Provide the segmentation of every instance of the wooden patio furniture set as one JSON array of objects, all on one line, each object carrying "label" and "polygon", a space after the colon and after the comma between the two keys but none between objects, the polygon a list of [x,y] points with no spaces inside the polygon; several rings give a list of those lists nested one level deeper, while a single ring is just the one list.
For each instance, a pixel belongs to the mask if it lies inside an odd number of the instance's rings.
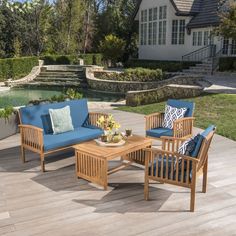
[{"label": "wooden patio furniture set", "polygon": [[[174,121],[172,129],[163,127],[164,117],[164,113],[157,113],[146,116],[146,137],[135,135],[127,139],[125,145],[118,147],[106,147],[98,146],[94,140],[100,136],[104,132],[97,125],[98,118],[109,115],[101,113],[88,113],[87,100],[83,99],[60,103],[41,105],[21,108],[19,111],[20,123],[19,127],[21,136],[21,159],[25,163],[25,149],[39,153],[41,162],[41,170],[45,172],[45,156],[52,153],[70,148],[74,148],[75,152],[76,173],[78,177],[82,178],[102,186],[106,191],[108,184],[108,176],[134,163],[144,166],[145,171],[144,188],[144,199],[149,200],[149,182],[154,181],[189,188],[191,192],[190,205],[190,211],[193,212],[195,204],[196,181],[199,176],[203,174],[202,192],[206,193],[207,183],[208,157],[208,152],[215,130],[215,126],[209,126],[205,131],[198,135],[194,148],[188,155],[179,153],[179,150],[192,135],[194,118],[193,119],[194,103],[177,100],[168,100],[167,105],[177,108],[185,107],[187,110],[184,117]],[[49,109],[59,109],[66,106],[70,106],[72,121],[75,128],[73,131],[57,135],[51,133],[50,129]],[[119,157],[122,159],[121,164],[113,169],[108,169],[108,162]],[[152,147],[153,138],[162,141],[162,149]]]}]

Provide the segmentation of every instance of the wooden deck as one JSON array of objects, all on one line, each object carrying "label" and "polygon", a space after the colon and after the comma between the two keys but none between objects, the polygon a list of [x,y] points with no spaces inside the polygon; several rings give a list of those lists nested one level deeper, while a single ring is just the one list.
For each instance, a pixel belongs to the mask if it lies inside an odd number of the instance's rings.
[{"label": "wooden deck", "polygon": [[[104,191],[83,180],[75,178],[74,156],[73,152],[55,154],[46,159],[46,173],[40,173],[39,156],[27,152],[27,164],[22,164],[20,160],[19,135],[15,135],[7,139],[0,141],[0,235],[17,236],[40,235],[57,236],[84,235],[88,236],[93,235],[123,235],[182,235],[236,235],[236,142],[216,135],[214,139],[209,158],[209,179],[208,190],[206,194],[201,193],[201,180],[198,181],[198,192],[196,196],[196,213],[189,213],[189,190],[162,184],[153,184],[150,189],[150,201],[146,202],[143,196],[144,171],[136,167],[130,167],[114,174],[109,177],[109,184],[108,191]],[[144,121],[143,116],[124,112],[112,111],[117,119],[121,122],[123,127],[132,128],[136,134],[144,134]],[[118,160],[110,163],[112,167],[117,164]]]}]

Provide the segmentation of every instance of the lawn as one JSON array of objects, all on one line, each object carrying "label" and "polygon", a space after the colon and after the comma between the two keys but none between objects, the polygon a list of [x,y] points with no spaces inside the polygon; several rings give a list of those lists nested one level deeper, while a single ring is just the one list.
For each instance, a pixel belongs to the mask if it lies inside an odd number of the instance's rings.
[{"label": "lawn", "polygon": [[[209,124],[213,124],[217,126],[217,133],[236,141],[236,95],[232,94],[233,95],[227,94],[210,94],[199,97],[190,99],[186,99],[186,100],[195,102],[195,114],[196,120],[194,126],[205,129]],[[162,103],[157,103],[153,104],[140,106],[136,107],[129,107],[127,106],[118,108],[119,110],[132,112],[137,113],[146,114],[150,114],[156,112],[164,111],[165,102],[160,102]]]}]

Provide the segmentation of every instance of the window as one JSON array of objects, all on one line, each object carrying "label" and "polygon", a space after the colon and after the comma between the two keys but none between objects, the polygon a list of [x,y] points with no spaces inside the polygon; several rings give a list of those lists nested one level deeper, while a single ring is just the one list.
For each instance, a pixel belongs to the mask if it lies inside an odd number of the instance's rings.
[{"label": "window", "polygon": [[204,34],[204,43],[203,41],[204,45],[205,46],[209,45],[209,31],[205,31]]},{"label": "window", "polygon": [[185,20],[180,20],[179,25],[179,44],[181,44],[181,45],[185,43]]},{"label": "window", "polygon": [[156,45],[157,39],[157,8],[158,7],[149,9],[149,15],[148,20],[149,18],[148,29],[148,44],[151,45]]},{"label": "window", "polygon": [[165,19],[166,19],[167,15],[167,6],[161,6],[159,9],[159,18],[160,20]]},{"label": "window", "polygon": [[200,46],[202,45],[202,32],[200,32],[202,31],[198,32],[198,41],[197,45]]},{"label": "window", "polygon": [[175,45],[178,43],[178,20],[173,20],[172,23],[172,44]]},{"label": "window", "polygon": [[153,22],[153,45],[156,45],[157,43],[157,22]]},{"label": "window", "polygon": [[146,45],[147,43],[147,10],[142,10],[141,13],[141,18],[140,33],[141,31],[140,38],[140,44],[142,45]]},{"label": "window", "polygon": [[236,40],[234,39],[232,39],[231,53],[231,55],[236,55]]},{"label": "window", "polygon": [[193,32],[193,46],[196,46],[197,44],[197,32]]},{"label": "window", "polygon": [[161,6],[159,9],[159,33],[158,42],[161,46],[162,45],[166,44],[166,25],[167,11],[167,7],[165,6]]}]

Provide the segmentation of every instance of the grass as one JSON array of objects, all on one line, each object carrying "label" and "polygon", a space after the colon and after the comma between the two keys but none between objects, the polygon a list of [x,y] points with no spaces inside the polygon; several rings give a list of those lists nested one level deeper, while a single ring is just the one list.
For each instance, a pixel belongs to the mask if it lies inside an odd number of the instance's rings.
[{"label": "grass", "polygon": [[[194,115],[196,119],[194,125],[195,126],[203,129],[207,128],[209,124],[213,124],[217,126],[217,133],[221,135],[229,138],[236,141],[236,124],[235,120],[236,114],[236,95],[232,94],[217,94],[211,95],[210,94],[190,99],[184,99],[186,100],[195,102],[195,111]],[[150,114],[156,112],[164,111],[165,102],[160,102],[162,103],[157,103],[153,104],[140,106],[136,107],[131,107],[127,106],[118,108],[119,110],[137,113],[144,114]]]}]

